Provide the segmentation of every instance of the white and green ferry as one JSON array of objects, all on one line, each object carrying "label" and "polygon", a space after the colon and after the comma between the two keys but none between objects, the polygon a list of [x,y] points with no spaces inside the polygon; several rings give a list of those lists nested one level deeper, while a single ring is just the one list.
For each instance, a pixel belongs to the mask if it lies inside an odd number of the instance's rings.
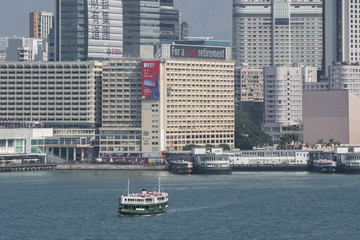
[{"label": "white and green ferry", "polygon": [[119,213],[122,215],[143,215],[158,214],[167,211],[168,207],[168,194],[160,191],[160,179],[159,182],[159,190],[154,192],[147,192],[146,189],[142,189],[141,193],[129,193],[129,182],[128,185],[128,192],[126,195],[122,195],[119,201]]}]

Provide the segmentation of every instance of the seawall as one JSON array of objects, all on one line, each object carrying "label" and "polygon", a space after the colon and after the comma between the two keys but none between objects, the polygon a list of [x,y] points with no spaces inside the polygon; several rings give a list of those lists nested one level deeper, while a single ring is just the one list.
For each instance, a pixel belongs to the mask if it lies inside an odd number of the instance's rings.
[{"label": "seawall", "polygon": [[55,170],[148,170],[163,171],[167,170],[167,166],[161,166],[141,165],[125,165],[95,164],[61,164],[56,166]]},{"label": "seawall", "polygon": [[308,166],[306,165],[232,165],[231,167],[233,172],[240,171],[248,172],[255,171],[309,171]]}]

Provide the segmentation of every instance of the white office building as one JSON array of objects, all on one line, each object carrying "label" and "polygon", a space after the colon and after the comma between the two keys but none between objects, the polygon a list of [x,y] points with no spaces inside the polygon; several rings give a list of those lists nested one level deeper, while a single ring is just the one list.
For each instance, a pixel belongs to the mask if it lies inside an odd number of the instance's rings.
[{"label": "white office building", "polygon": [[324,70],[334,62],[346,62],[347,64],[358,63],[360,62],[360,1],[354,0],[326,0],[324,3],[325,18],[324,25]]},{"label": "white office building", "polygon": [[278,66],[286,64],[298,63],[319,68],[320,70],[322,66],[323,42],[323,0],[258,0],[254,1],[244,0],[233,0],[233,56],[238,66],[243,63],[247,63],[253,67]]},{"label": "white office building", "polygon": [[309,82],[316,76],[317,68],[315,67],[306,67],[298,65],[288,66],[279,67],[264,67],[264,123],[262,129],[272,137],[275,144],[279,143],[281,135],[285,133],[297,133],[302,137],[302,106],[303,86],[305,82]]}]

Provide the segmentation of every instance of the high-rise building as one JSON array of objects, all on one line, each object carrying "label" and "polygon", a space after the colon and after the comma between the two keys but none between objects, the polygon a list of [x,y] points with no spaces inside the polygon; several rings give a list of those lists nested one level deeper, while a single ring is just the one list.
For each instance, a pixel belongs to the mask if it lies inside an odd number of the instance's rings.
[{"label": "high-rise building", "polygon": [[29,15],[29,37],[38,39],[36,38],[46,39],[50,32],[51,27],[52,29],[53,14],[49,12],[39,11],[31,11]]},{"label": "high-rise building", "polygon": [[116,59],[121,58],[123,53],[123,35],[122,0],[95,1],[91,0],[55,0],[56,17],[55,18],[55,59],[58,61],[80,61],[93,60]]},{"label": "high-rise building", "polygon": [[263,122],[263,112],[264,108],[263,95],[263,68],[247,67],[245,63],[243,66],[235,68],[234,76],[235,96],[235,108],[243,112],[248,114],[249,116],[260,129]]},{"label": "high-rise building", "polygon": [[182,34],[186,34],[186,31],[182,31],[183,23],[182,25],[181,15],[178,10],[173,8],[173,0],[123,0],[124,28],[124,55],[127,57],[139,57],[152,58],[154,55],[154,46],[163,43],[167,43],[182,39]]},{"label": "high-rise building", "polygon": [[349,64],[358,63],[360,62],[360,10],[360,1],[348,0],[329,0],[324,2],[324,12],[325,10],[324,19],[324,70],[326,70],[326,74],[328,74],[327,67],[332,65],[333,62],[345,62]]},{"label": "high-rise building", "polygon": [[43,39],[25,38],[12,38],[8,39],[8,46],[6,50],[6,56],[5,61],[9,62],[12,61],[14,62],[19,61],[44,61],[46,58],[47,60],[46,51],[44,51],[44,43]]},{"label": "high-rise building", "polygon": [[63,137],[76,136],[86,137],[90,140],[94,140],[95,136],[95,127],[101,123],[101,105],[97,106],[101,100],[101,64],[94,62],[64,62],[60,63],[38,62],[17,63],[15,62],[0,63],[0,82],[1,86],[0,93],[0,121],[18,122],[33,121],[41,122],[42,126],[54,129],[54,135]]},{"label": "high-rise building", "polygon": [[241,0],[233,0],[233,56],[237,65],[245,63],[255,67],[278,66],[288,64],[298,63],[316,67],[322,69],[323,39],[323,0],[259,0],[255,1]]},{"label": "high-rise building", "polygon": [[231,60],[231,50],[230,43],[226,46],[211,46],[203,42],[204,45],[162,44],[162,54],[160,60],[123,59],[103,63],[102,106],[102,126],[100,130],[100,156],[105,158],[110,157],[116,158],[122,156],[141,157],[143,153],[156,152],[172,150],[181,150],[187,145],[194,144],[204,146],[208,144],[214,145],[227,144],[234,148],[234,64]]},{"label": "high-rise building", "polygon": [[230,45],[221,45],[221,42],[211,41],[194,42],[190,41],[186,44],[162,44],[162,57],[160,61],[143,61],[143,98],[142,125],[143,132],[142,145],[143,152],[157,152],[167,150],[181,150],[187,145],[193,144],[204,146],[208,144],[217,146],[221,144],[227,144],[234,148],[234,63],[231,59],[231,50]]},{"label": "high-rise building", "polygon": [[352,65],[337,65],[333,66],[329,66],[329,87],[331,91],[343,90],[347,90],[352,93],[358,96],[360,96],[360,66]]},{"label": "high-rise building", "polygon": [[103,62],[102,103],[102,126],[100,129],[100,156],[133,156],[142,157],[141,147],[142,129],[142,80],[141,76],[142,68],[142,61],[139,59],[124,59],[116,61]]},{"label": "high-rise building", "polygon": [[241,67],[236,67],[235,70],[235,106],[239,106],[242,101],[263,102],[263,68],[257,68],[245,66]]},{"label": "high-rise building", "polygon": [[287,133],[296,133],[300,134],[300,138],[302,138],[302,99],[304,82],[308,82],[307,79],[316,77],[317,71],[317,67],[306,67],[297,65],[286,67],[287,66],[278,67],[264,67],[264,122],[262,129],[272,137],[275,144],[279,144],[281,135]]}]

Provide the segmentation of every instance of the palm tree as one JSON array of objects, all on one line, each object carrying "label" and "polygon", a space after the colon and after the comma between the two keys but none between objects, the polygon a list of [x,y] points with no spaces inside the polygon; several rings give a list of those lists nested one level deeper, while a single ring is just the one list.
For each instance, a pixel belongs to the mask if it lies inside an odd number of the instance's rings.
[{"label": "palm tree", "polygon": [[335,141],[332,137],[330,140],[329,138],[329,143],[331,147],[332,150],[334,146],[334,141]]},{"label": "palm tree", "polygon": [[283,148],[284,145],[286,150],[288,149],[288,144],[291,143],[290,137],[289,134],[285,134],[281,136],[280,139],[280,144]]},{"label": "palm tree", "polygon": [[315,143],[318,144],[321,146],[321,150],[323,148],[324,144],[324,140],[322,139],[320,139]]},{"label": "palm tree", "polygon": [[297,143],[298,143],[300,139],[298,134],[293,133],[292,135],[291,133],[291,142],[293,142],[294,146],[293,144],[293,149]]},{"label": "palm tree", "polygon": [[332,144],[330,142],[326,142],[325,146],[327,147],[325,148],[331,147],[332,149]]}]

